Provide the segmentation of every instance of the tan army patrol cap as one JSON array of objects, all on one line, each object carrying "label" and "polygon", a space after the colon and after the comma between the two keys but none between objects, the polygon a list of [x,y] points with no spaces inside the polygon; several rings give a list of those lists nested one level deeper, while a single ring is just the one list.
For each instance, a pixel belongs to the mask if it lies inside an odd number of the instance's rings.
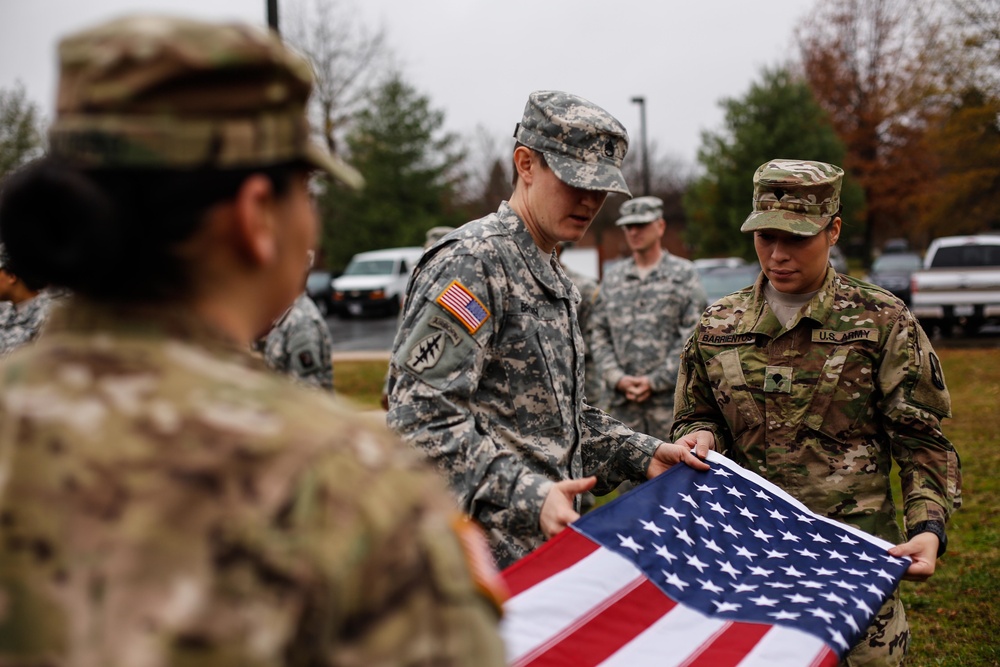
[{"label": "tan army patrol cap", "polygon": [[621,171],[621,165],[628,148],[628,135],[623,125],[608,112],[589,101],[575,95],[558,91],[536,91],[530,94],[521,121],[515,128],[514,136],[520,143],[544,154],[548,164],[559,179],[568,185],[582,189],[631,194]]},{"label": "tan army patrol cap", "polygon": [[312,141],[305,108],[314,83],[310,63],[284,45],[276,35],[259,26],[211,23],[166,16],[138,15],[120,18],[66,37],[59,44],[60,71],[55,120],[49,131],[50,154],[89,167],[190,169],[195,168],[249,168],[301,160],[327,172],[353,188],[364,184],[360,174]]},{"label": "tan army patrol cap", "polygon": [[619,226],[638,224],[647,224],[655,221],[663,217],[663,200],[654,196],[642,196],[623,202],[620,208],[620,217],[615,224]]},{"label": "tan army patrol cap", "polygon": [[821,162],[780,159],[774,159],[760,166],[754,174],[753,212],[748,216],[741,228],[742,233],[763,229],[775,229],[803,236],[813,236],[826,227],[839,211],[841,186],[844,173],[840,167]]}]

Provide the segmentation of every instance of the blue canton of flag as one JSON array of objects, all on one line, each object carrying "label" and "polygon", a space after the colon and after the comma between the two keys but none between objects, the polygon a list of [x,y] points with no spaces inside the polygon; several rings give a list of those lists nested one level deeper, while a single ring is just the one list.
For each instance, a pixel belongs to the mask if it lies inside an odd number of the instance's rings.
[{"label": "blue canton of flag", "polygon": [[710,616],[740,621],[793,626],[822,639],[842,658],[861,637],[885,600],[893,593],[911,560],[891,557],[885,550],[892,545],[843,524],[815,515],[780,489],[713,452],[711,472],[701,473],[682,464],[573,524],[579,532],[633,562],[659,589],[678,602]]}]

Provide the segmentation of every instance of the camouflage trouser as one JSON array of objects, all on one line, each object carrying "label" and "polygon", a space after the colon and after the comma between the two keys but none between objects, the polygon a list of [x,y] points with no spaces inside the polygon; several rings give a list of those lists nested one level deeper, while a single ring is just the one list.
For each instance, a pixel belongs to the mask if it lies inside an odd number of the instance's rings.
[{"label": "camouflage trouser", "polygon": [[865,635],[840,664],[841,667],[896,667],[904,664],[904,659],[909,645],[910,633],[898,588],[891,599],[886,601],[867,630]]}]

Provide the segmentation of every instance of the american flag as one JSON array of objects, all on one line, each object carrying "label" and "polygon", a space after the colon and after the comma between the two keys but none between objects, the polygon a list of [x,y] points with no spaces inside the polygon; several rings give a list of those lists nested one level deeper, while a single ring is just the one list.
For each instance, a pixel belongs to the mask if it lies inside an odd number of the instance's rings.
[{"label": "american flag", "polygon": [[489,318],[490,314],[486,309],[467,288],[457,281],[453,281],[439,296],[436,301],[461,321],[471,333],[475,333],[483,323]]},{"label": "american flag", "polygon": [[779,488],[712,451],[709,472],[700,472],[682,464],[584,516],[546,545],[502,572],[511,592],[502,626],[509,664],[517,666],[676,665],[788,667],[835,665],[859,639],[885,600],[891,596],[911,561],[888,556],[889,543],[813,513]]}]

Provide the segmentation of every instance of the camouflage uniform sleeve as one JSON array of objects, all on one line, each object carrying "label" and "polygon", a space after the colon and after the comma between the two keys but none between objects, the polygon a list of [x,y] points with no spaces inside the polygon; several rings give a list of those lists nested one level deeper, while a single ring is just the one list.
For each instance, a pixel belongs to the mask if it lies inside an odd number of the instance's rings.
[{"label": "camouflage uniform sleeve", "polygon": [[[490,268],[500,265],[466,253],[441,252],[416,274],[409,287],[402,324],[396,338],[390,364],[388,425],[408,442],[423,450],[447,479],[463,510],[475,518],[480,507],[517,508],[518,525],[507,526],[512,533],[537,531],[542,503],[554,482],[522,465],[520,454],[493,439],[486,428],[478,424],[472,405],[483,378],[489,351],[504,315],[504,276],[491,273]],[[445,292],[456,285],[479,301],[487,316],[473,331],[439,303]]]},{"label": "camouflage uniform sleeve", "polygon": [[683,283],[687,286],[688,297],[686,306],[678,322],[677,330],[673,335],[665,357],[665,363],[649,377],[652,390],[659,393],[675,390],[678,380],[681,356],[687,340],[697,324],[707,305],[707,300],[696,271],[693,267],[687,267],[686,271],[687,275]]},{"label": "camouflage uniform sleeve", "polygon": [[646,472],[656,450],[663,441],[649,435],[636,432],[599,409],[586,405],[581,419],[583,467],[585,476],[595,475],[598,481],[593,491],[597,496],[609,493],[625,481],[640,483],[646,480]]},{"label": "camouflage uniform sleeve", "polygon": [[[332,628],[339,629],[323,656],[298,656],[303,664],[410,665],[504,665],[503,648],[496,628],[504,593],[503,586],[489,556],[488,546],[479,528],[461,517],[436,475],[427,470],[399,465],[409,457],[405,454],[374,472],[358,465],[357,458],[328,457],[311,467],[299,486],[289,514],[301,529],[302,541],[313,562],[325,570],[332,587],[314,586],[300,615],[298,634],[303,637],[323,637]],[[345,497],[343,479],[351,479],[355,494]],[[374,463],[374,442],[367,441],[369,463]]]},{"label": "camouflage uniform sleeve", "polygon": [[304,319],[289,331],[285,352],[287,360],[287,371],[303,383],[329,390],[333,390],[333,374],[329,333],[325,326],[310,319]]},{"label": "camouflage uniform sleeve", "polygon": [[946,522],[951,513],[961,505],[961,469],[958,454],[941,429],[941,419],[951,416],[950,399],[940,362],[925,333],[908,309],[902,312],[889,333],[878,374],[878,380],[882,398],[878,405],[891,444],[893,458],[899,463],[906,525],[910,527],[927,520]]},{"label": "camouflage uniform sleeve", "polygon": [[599,374],[608,389],[613,392],[621,379],[627,374],[618,362],[614,349],[609,321],[608,302],[604,295],[604,289],[600,288],[591,314],[590,335],[591,354]]},{"label": "camouflage uniform sleeve", "polygon": [[696,431],[707,430],[714,434],[718,452],[725,454],[732,443],[724,418],[718,406],[698,344],[697,327],[687,341],[681,355],[680,367],[675,394],[674,420],[671,432],[671,439],[675,441],[680,437]]}]

